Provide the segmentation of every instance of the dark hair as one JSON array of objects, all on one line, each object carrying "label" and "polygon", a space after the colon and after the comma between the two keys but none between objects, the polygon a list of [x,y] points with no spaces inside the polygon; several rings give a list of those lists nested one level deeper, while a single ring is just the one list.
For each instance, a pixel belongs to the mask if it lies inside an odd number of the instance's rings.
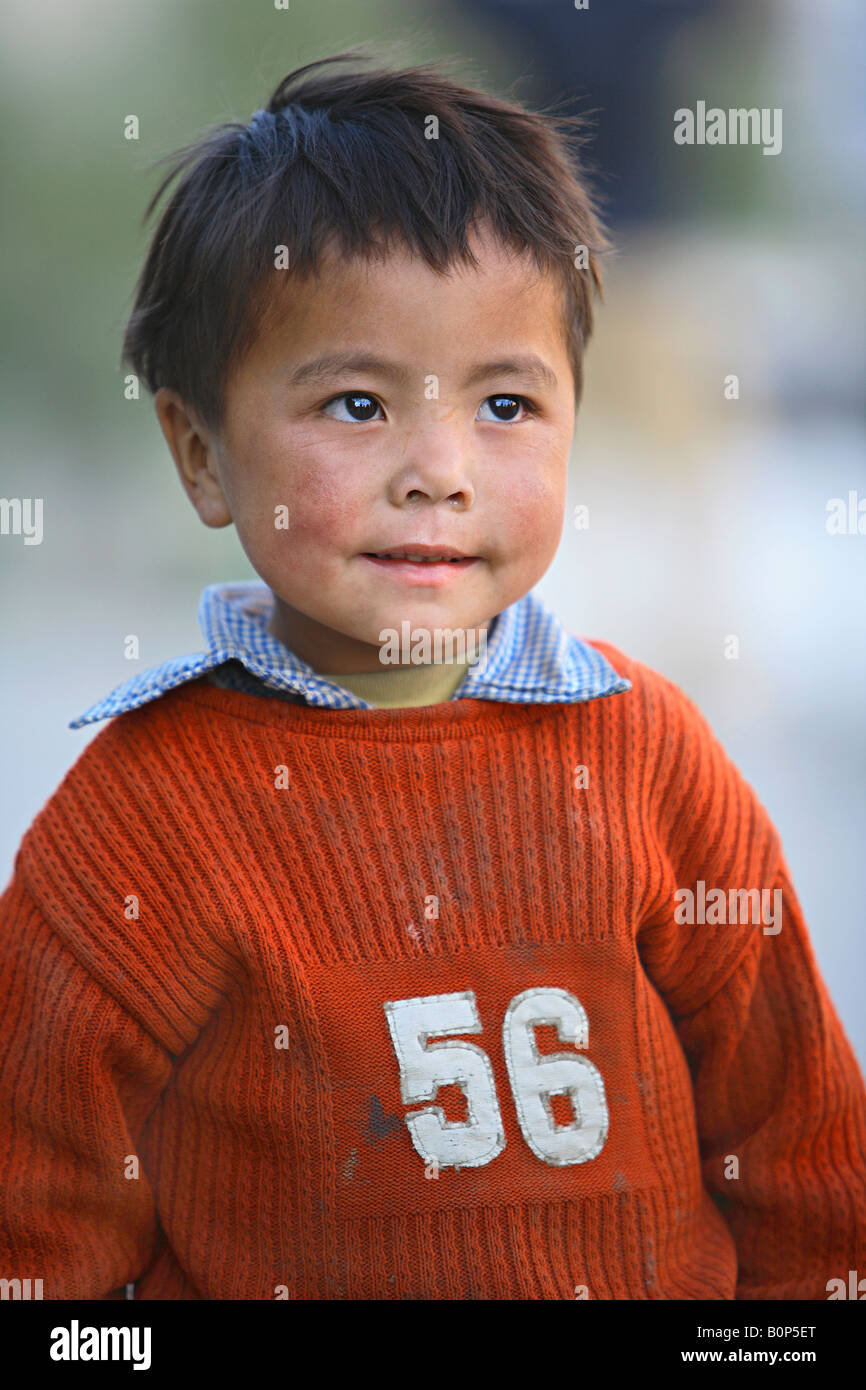
[{"label": "dark hair", "polygon": [[[335,245],[348,255],[373,256],[398,239],[440,273],[459,259],[476,265],[467,237],[474,221],[485,221],[504,244],[532,253],[539,268],[560,274],[565,292],[565,315],[576,402],[582,394],[582,356],[592,328],[592,292],[602,288],[598,257],[610,248],[592,195],[579,172],[568,138],[581,144],[584,117],[533,113],[517,104],[459,85],[431,63],[394,71],[362,68],[371,58],[354,50],[308,64],[287,75],[247,125],[231,122],[212,127],[200,139],[167,156],[174,164],[145,211],[145,223],[170,182],[185,170],[153,235],[124,337],[122,356],[153,394],[163,385],[174,389],[208,429],[222,428],[224,389],[232,367],[253,342],[274,291],[275,247],[286,245],[290,272],[314,273],[325,248]],[[575,267],[576,247],[586,246],[587,268]],[[438,120],[438,138],[424,138],[430,116]]]}]

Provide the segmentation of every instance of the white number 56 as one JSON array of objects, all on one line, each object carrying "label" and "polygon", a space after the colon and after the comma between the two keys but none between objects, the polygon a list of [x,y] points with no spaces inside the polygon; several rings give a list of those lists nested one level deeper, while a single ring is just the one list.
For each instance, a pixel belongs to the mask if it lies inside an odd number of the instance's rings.
[{"label": "white number 56", "polygon": [[[483,1031],[473,990],[387,1002],[383,1006],[400,1068],[401,1096],[404,1105],[434,1099],[440,1085],[460,1085],[467,1102],[469,1121],[447,1123],[441,1106],[430,1105],[405,1117],[414,1147],[425,1161],[435,1160],[439,1166],[473,1167],[488,1164],[504,1149],[506,1143],[491,1063],[483,1048],[465,1041],[428,1042],[429,1038]],[[503,1048],[518,1121],[527,1144],[538,1158],[551,1165],[579,1164],[595,1158],[606,1141],[609,1119],[603,1079],[595,1064],[572,1053],[539,1054],[533,1029],[535,1025],[554,1024],[560,1040],[584,1049],[588,1046],[588,1020],[581,1002],[569,992],[555,987],[534,987],[517,994],[508,1004],[503,1023]],[[577,1118],[568,1126],[556,1127],[550,1100],[555,1093],[569,1096]]]}]

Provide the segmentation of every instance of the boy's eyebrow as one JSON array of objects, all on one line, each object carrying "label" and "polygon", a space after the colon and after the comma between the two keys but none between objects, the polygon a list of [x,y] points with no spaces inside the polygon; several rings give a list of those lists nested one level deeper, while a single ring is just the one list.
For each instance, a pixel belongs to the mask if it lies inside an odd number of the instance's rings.
[{"label": "boy's eyebrow", "polygon": [[371,354],[364,354],[352,351],[326,353],[299,365],[290,374],[288,379],[289,385],[296,385],[312,380],[335,375],[341,372],[377,372],[406,381],[410,375],[409,369],[402,365]]},{"label": "boy's eyebrow", "polygon": [[[294,368],[288,378],[290,386],[346,372],[378,372],[405,383],[415,374],[403,364],[373,355],[344,351],[323,354]],[[473,368],[465,378],[464,385],[470,387],[491,376],[498,375],[515,375],[550,390],[556,390],[558,379],[550,366],[537,354],[527,354],[482,363]]]},{"label": "boy's eyebrow", "polygon": [[499,375],[519,376],[526,381],[554,391],[558,384],[558,379],[552,369],[542,358],[534,353],[501,359],[481,364],[472,370],[464,382],[466,386],[474,385],[490,376]]}]

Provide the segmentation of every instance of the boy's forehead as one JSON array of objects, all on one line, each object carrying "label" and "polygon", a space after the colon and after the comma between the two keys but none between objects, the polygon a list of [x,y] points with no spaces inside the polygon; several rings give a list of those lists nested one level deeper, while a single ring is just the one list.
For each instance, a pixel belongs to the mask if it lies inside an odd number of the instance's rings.
[{"label": "boy's forehead", "polygon": [[424,351],[425,345],[454,357],[485,344],[503,343],[515,347],[531,339],[537,348],[565,345],[564,283],[553,271],[541,269],[530,252],[518,253],[488,234],[474,238],[471,244],[477,264],[455,259],[443,273],[432,268],[421,255],[400,243],[371,256],[350,256],[331,246],[324,253],[314,272],[301,276],[275,270],[269,284],[253,354],[261,362],[299,358],[334,344],[354,345],[361,340],[372,344]]}]

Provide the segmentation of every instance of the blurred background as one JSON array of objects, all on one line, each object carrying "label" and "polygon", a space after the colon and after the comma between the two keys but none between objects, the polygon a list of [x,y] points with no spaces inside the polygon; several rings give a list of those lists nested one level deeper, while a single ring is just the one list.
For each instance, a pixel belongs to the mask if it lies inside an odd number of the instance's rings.
[{"label": "blurred background", "polygon": [[[201,589],[212,581],[255,578],[232,529],[206,530],[183,495],[148,396],[126,402],[118,360],[122,330],[149,237],[140,220],[159,179],[150,164],[216,120],[247,119],[291,68],[363,41],[400,39],[408,62],[458,55],[466,79],[532,103],[592,114],[594,137],[587,153],[616,243],[588,357],[561,547],[537,591],[576,634],[606,639],[667,675],[694,698],[778,826],[822,971],[861,1064],[866,1065],[864,859],[866,820],[866,534],[830,534],[826,519],[831,498],[866,500],[863,395],[866,325],[863,278],[866,10],[854,0],[679,0],[595,0],[583,11],[568,0],[292,0],[287,10],[216,0],[120,6],[107,0],[7,0],[0,15],[5,337],[0,392],[5,429],[0,496],[45,499],[42,544],[0,534],[0,684],[3,784],[0,878],[6,884],[21,835],[100,725],[72,732],[67,723],[135,672],[203,646],[195,615]],[[674,110],[715,106],[783,109],[782,152],[765,156],[760,146],[675,145]],[[140,662],[124,660],[125,634],[140,635]],[[140,141],[122,138],[126,115],[140,117]],[[589,507],[589,528],[573,527],[576,506]],[[728,375],[739,377],[739,399],[725,398]],[[728,638],[738,638],[738,657],[725,656]]]}]

